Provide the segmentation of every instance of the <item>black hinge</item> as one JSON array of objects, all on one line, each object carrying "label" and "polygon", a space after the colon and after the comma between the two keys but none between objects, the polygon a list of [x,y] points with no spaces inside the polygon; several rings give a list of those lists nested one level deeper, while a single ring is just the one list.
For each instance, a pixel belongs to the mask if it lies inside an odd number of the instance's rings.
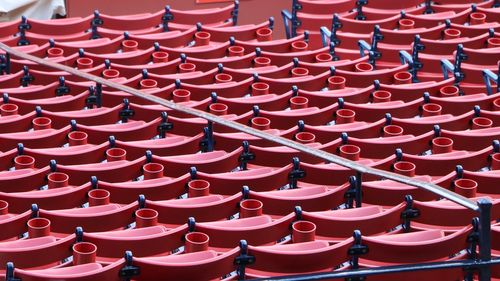
[{"label": "black hinge", "polygon": [[166,134],[166,132],[173,129],[173,123],[169,122],[168,121],[168,116],[166,112],[162,112],[161,115],[162,119],[161,123],[157,126],[157,130],[160,137],[161,138],[165,138]]},{"label": "black hinge", "polygon": [[412,220],[420,216],[420,212],[417,208],[413,208],[413,200],[411,195],[407,195],[405,196],[406,206],[404,212],[403,210],[400,216],[403,221],[403,222],[402,226],[404,231],[407,232],[410,230],[410,226],[411,220]]},{"label": "black hinge", "polygon": [[8,54],[2,55],[0,55],[0,75],[6,74],[10,74],[10,54],[6,53]]},{"label": "black hinge", "polygon": [[29,72],[29,68],[26,66],[24,66],[23,69],[24,74],[23,75],[20,79],[20,82],[23,87],[25,87],[29,85],[33,80],[34,82],[34,78]]},{"label": "black hinge", "polygon": [[55,92],[56,96],[62,96],[69,93],[70,92],[70,88],[65,84],[65,79],[62,75],[59,79],[59,85],[56,89]]},{"label": "black hinge", "polygon": [[248,255],[248,245],[246,241],[247,240],[241,240],[240,243],[240,255],[235,258],[234,263],[234,264],[238,266],[236,271],[238,275],[238,279],[240,280],[244,280],[245,278],[245,270],[247,265],[250,265],[255,263],[256,259],[254,256]]},{"label": "black hinge", "polygon": [[248,161],[254,160],[256,156],[255,155],[255,154],[249,151],[249,145],[248,141],[243,141],[243,151],[240,155],[238,161],[239,159],[240,165],[240,169],[242,170],[246,170]]},{"label": "black hinge", "polygon": [[123,123],[128,121],[128,118],[132,117],[135,115],[135,111],[129,107],[129,103],[128,99],[124,99],[124,105],[123,109],[119,112],[119,116]]},{"label": "black hinge", "polygon": [[297,187],[297,183],[298,179],[304,178],[306,176],[306,172],[305,171],[300,169],[300,161],[298,157],[294,157],[292,160],[293,166],[292,170],[288,175],[289,180],[290,178],[290,188],[294,189],[295,188]]},{"label": "black hinge", "polygon": [[126,251],[125,254],[126,265],[122,268],[119,271],[119,277],[125,279],[125,280],[129,280],[132,278],[131,277],[140,275],[140,268],[137,266],[132,265],[133,261],[133,256],[131,251]]}]

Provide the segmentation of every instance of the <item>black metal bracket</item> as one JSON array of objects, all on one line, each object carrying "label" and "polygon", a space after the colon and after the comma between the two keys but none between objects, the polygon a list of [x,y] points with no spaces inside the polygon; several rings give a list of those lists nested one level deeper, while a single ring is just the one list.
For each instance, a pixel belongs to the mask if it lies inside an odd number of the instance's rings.
[{"label": "black metal bracket", "polygon": [[[340,136],[342,146],[343,145],[348,144],[349,138],[348,134],[346,132],[342,132]],[[338,147],[337,148],[337,152],[341,151],[340,150],[340,146]]]},{"label": "black metal bracket", "polygon": [[406,205],[405,210],[403,210],[400,216],[403,221],[402,226],[404,232],[409,232],[411,228],[411,220],[420,216],[420,211],[417,209],[413,207],[413,199],[411,195],[406,195],[405,197],[405,201]]},{"label": "black metal bracket", "polygon": [[138,209],[142,209],[146,207],[146,197],[142,194],[141,193],[138,197],[137,202],[138,200]]},{"label": "black metal bracket", "polygon": [[368,0],[359,0],[357,1],[356,2],[356,7],[357,15],[355,17],[356,20],[360,20],[362,21],[366,20],[366,16],[364,15],[362,10],[363,6],[368,4]]},{"label": "black metal bracket", "polygon": [[57,164],[56,160],[53,159],[49,161],[49,165],[51,173],[52,172],[56,172],[57,170]]},{"label": "black metal bracket", "polygon": [[170,10],[170,6],[168,5],[166,5],[164,9],[165,12],[164,13],[161,19],[162,20],[162,24],[163,30],[164,32],[168,32],[169,30],[168,24],[169,22],[174,20],[174,16],[171,12]]},{"label": "black metal bracket", "polygon": [[419,52],[425,50],[425,45],[421,44],[421,39],[419,35],[415,35],[414,41],[412,49],[412,53],[411,55],[409,54],[405,51],[401,51],[399,52],[400,58],[401,63],[403,64],[408,63],[409,67],[409,71],[412,75],[412,82],[414,83],[418,83],[419,81],[417,75],[418,77],[418,72],[423,66],[422,62],[420,62],[419,57]]},{"label": "black metal bracket", "polygon": [[340,60],[340,57],[336,55],[335,48],[335,43],[331,42],[330,41],[329,48],[329,54],[331,55],[332,59],[332,61],[336,61]]},{"label": "black metal bracket", "polygon": [[98,189],[98,178],[95,176],[91,176],[91,177],[90,181],[92,189]]},{"label": "black metal bracket", "polygon": [[[348,255],[351,256],[351,262],[350,260],[352,270],[353,269],[358,269],[359,267],[359,256],[367,254],[369,250],[368,246],[362,244],[362,236],[360,231],[359,230],[355,230],[353,234],[354,241],[352,246],[348,249]],[[367,279],[364,277],[349,277],[344,280],[348,281],[361,281]]]},{"label": "black metal bracket", "polygon": [[349,185],[350,183],[349,189],[345,192],[344,197],[346,200],[346,205],[349,209],[354,207],[358,208],[362,206],[362,193],[361,176],[360,174],[358,175],[349,177]]},{"label": "black metal bracket", "polygon": [[[492,203],[489,199],[485,198],[480,198],[477,202],[479,209],[479,260],[482,262],[486,262],[491,261],[491,213]],[[479,274],[479,280],[482,281],[491,280],[491,271],[489,266],[485,266],[480,269]]]},{"label": "black metal bracket", "polygon": [[468,234],[467,239],[468,245],[469,243],[467,250],[468,258],[471,259],[476,259],[477,257],[477,247],[479,243],[479,237],[480,239],[479,230],[479,219],[480,218],[476,217],[472,219],[472,224],[473,228],[471,232]]},{"label": "black metal bracket", "polygon": [[94,10],[93,14],[94,16],[91,22],[91,26],[98,26],[103,25],[104,22],[103,21],[100,17],[100,12],[98,10]]},{"label": "black metal bracket", "polygon": [[145,153],[146,162],[145,160],[146,165],[147,163],[151,163],[153,160],[153,155],[151,151],[152,150],[146,150]]},{"label": "black metal bracket", "polygon": [[[461,71],[461,64],[465,59],[466,61],[468,57],[463,51],[463,45],[458,43],[455,58],[455,62],[452,64],[449,60],[445,59],[441,59],[441,66],[444,79],[448,79],[449,77],[449,72],[453,73],[455,80],[455,85],[458,86],[461,81],[465,78],[465,74]],[[483,72],[483,78],[484,76],[484,70]]]},{"label": "black metal bracket", "polygon": [[375,24],[374,28],[371,45],[366,42],[367,41],[361,40],[358,41],[358,45],[361,57],[365,56],[365,51],[368,51],[369,60],[368,60],[370,64],[372,64],[375,68],[376,64],[376,60],[380,59],[382,55],[377,46],[378,46],[378,42],[383,40],[384,37],[380,30],[380,26]]},{"label": "black metal bracket", "polygon": [[69,94],[70,90],[70,88],[65,84],[65,80],[64,76],[60,76],[59,79],[59,85],[55,90],[56,97],[57,96],[62,96],[66,94]]},{"label": "black metal bracket", "polygon": [[306,172],[305,171],[300,169],[300,159],[297,157],[293,157],[292,161],[293,167],[288,176],[289,180],[290,180],[289,183],[290,188],[293,189],[297,188],[297,185],[298,179],[304,178],[306,176]]},{"label": "black metal bracket", "polygon": [[423,13],[426,14],[433,14],[434,12],[434,11],[431,6],[432,6],[432,1],[430,0],[425,0],[425,8]]},{"label": "black metal bracket", "polygon": [[210,152],[214,150],[215,142],[214,138],[213,137],[213,122],[209,121],[208,122],[208,126],[203,128],[204,135],[203,139],[200,142],[201,151],[204,152]]},{"label": "black metal bracket", "polygon": [[11,262],[7,262],[6,266],[5,279],[7,281],[21,281],[21,279],[20,278],[16,278],[14,275],[15,268],[13,263]]},{"label": "black metal bracket", "polygon": [[133,265],[133,255],[131,251],[126,251],[125,254],[124,258],[126,262],[124,267],[122,267],[119,271],[119,277],[124,280],[131,280],[132,277],[140,275],[140,267],[136,266]]},{"label": "black metal bracket", "polygon": [[297,27],[301,27],[301,22],[299,21],[297,16],[297,12],[302,9],[302,5],[297,1],[299,0],[293,0],[292,3],[291,12],[287,10],[286,9],[281,11],[281,13],[284,23],[287,39],[289,39],[297,36]]},{"label": "black metal bracket", "polygon": [[26,37],[25,30],[20,30],[19,33],[19,38],[20,38],[17,43],[18,46],[22,46],[29,45],[30,43],[27,39]]},{"label": "black metal bracket", "polygon": [[245,200],[249,198],[250,192],[250,188],[246,185],[244,185],[242,189],[242,199],[240,200]]},{"label": "black metal bracket", "polygon": [[125,123],[127,122],[129,118],[134,116],[135,115],[135,111],[132,109],[130,109],[130,107],[128,99],[124,99],[123,101],[124,105],[122,110],[119,112],[119,116],[122,122]]},{"label": "black metal bracket", "polygon": [[[467,253],[468,259],[472,260],[476,260],[477,258],[477,248],[479,241],[479,219],[480,218],[476,217],[472,219],[472,227],[473,225],[472,231],[468,234],[467,239],[468,246],[467,251]],[[466,267],[464,268],[465,274],[464,280],[467,281],[472,281],[474,276],[474,272],[476,272],[477,268],[470,267]]]},{"label": "black metal bracket", "polygon": [[79,226],[75,228],[75,243],[78,243],[83,241],[83,238],[84,232],[82,227]]},{"label": "black metal bracket", "polygon": [[241,240],[239,244],[240,250],[240,255],[236,257],[235,258],[234,263],[237,267],[236,272],[238,276],[238,280],[244,280],[245,278],[245,272],[246,266],[250,265],[255,263],[256,260],[254,256],[248,255],[248,245],[246,241],[247,240]]},{"label": "black metal bracket", "polygon": [[29,69],[28,66],[23,66],[23,75],[20,79],[20,83],[23,87],[27,87],[30,83],[34,81],[35,78],[29,73]]},{"label": "black metal bracket", "polygon": [[18,46],[23,46],[28,45],[31,43],[27,40],[26,35],[26,31],[31,29],[31,25],[28,22],[27,18],[24,16],[21,17],[21,22],[18,26],[18,31],[19,29],[18,35],[19,39],[17,43]]},{"label": "black metal bracket", "polygon": [[40,106],[36,106],[35,109],[36,117],[40,117],[42,116],[42,112],[43,112],[41,107]]},{"label": "black metal bracket", "polygon": [[455,58],[455,63],[454,65],[455,69],[455,73],[458,72],[460,73],[460,78],[463,79],[464,75],[462,71],[461,70],[461,66],[462,62],[467,60],[468,59],[468,55],[464,52],[462,44],[458,44],[457,47]]},{"label": "black metal bracket", "polygon": [[39,216],[39,208],[37,204],[32,204],[30,209],[31,211],[31,218],[38,218]]},{"label": "black metal bracket", "polygon": [[87,109],[88,108],[92,108],[95,106],[98,108],[100,108],[102,104],[101,98],[102,94],[102,84],[98,83],[94,89],[94,86],[89,86],[89,96],[87,97],[85,101]]},{"label": "black metal bracket", "polygon": [[92,25],[91,28],[91,34],[92,32],[91,38],[92,40],[101,38],[101,37],[98,32],[98,26],[96,25]]},{"label": "black metal bracket", "polygon": [[349,187],[344,194],[345,203],[347,208],[349,209],[353,208],[354,204],[353,205],[356,194],[356,189],[355,178],[354,176],[350,176],[349,179],[349,183],[350,183]]},{"label": "black metal bracket", "polygon": [[162,112],[161,115],[161,122],[157,127],[158,134],[160,138],[165,138],[166,134],[166,132],[172,130],[174,125],[170,122],[168,122],[168,116],[167,112]]},{"label": "black metal bracket", "polygon": [[93,14],[94,14],[94,16],[90,24],[91,28],[91,34],[92,32],[91,39],[97,39],[102,37],[98,34],[98,27],[104,24],[103,20],[100,18],[100,14],[98,10],[95,10]]},{"label": "black metal bracket", "polygon": [[193,180],[197,179],[197,171],[196,167],[192,166],[194,167],[190,167],[190,172],[189,170],[190,175],[190,179]]},{"label": "black metal bracket", "polygon": [[341,40],[337,37],[336,32],[340,29],[341,29],[343,25],[340,21],[338,14],[334,14],[332,19],[332,23],[330,31],[327,27],[323,26],[320,29],[320,33],[322,41],[323,47],[329,46],[328,45],[328,41],[327,39],[329,38],[330,43],[333,43],[335,47],[341,44]]},{"label": "black metal bracket", "polygon": [[269,17],[268,22],[269,22],[268,27],[269,29],[274,30],[274,26],[275,22],[274,17],[270,16],[272,17]]},{"label": "black metal bracket", "polygon": [[11,63],[10,62],[10,53],[6,53],[5,55],[0,55],[0,75],[6,74],[10,74]]},{"label": "black metal bracket", "polygon": [[23,155],[24,153],[24,147],[23,143],[18,143],[17,146],[17,153],[18,157],[19,155]]},{"label": "black metal bracket", "polygon": [[239,0],[235,0],[234,3],[234,8],[232,12],[231,11],[233,25],[236,26],[238,21],[239,9]]},{"label": "black metal bracket", "polygon": [[254,160],[256,156],[255,155],[254,153],[250,152],[249,145],[248,141],[243,141],[242,145],[243,147],[243,151],[240,155],[238,161],[239,159],[240,164],[239,166],[241,170],[247,170],[247,167],[248,161]]},{"label": "black metal bracket", "polygon": [[336,32],[343,27],[343,24],[341,22],[338,14],[334,14],[332,20],[331,31],[330,38],[330,42],[332,42],[337,46],[341,44],[341,40],[337,38]]},{"label": "black metal bracket", "polygon": [[31,25],[28,22],[28,21],[27,17],[23,15],[22,17],[21,15],[21,21],[19,25],[18,26],[18,30],[29,30],[31,29]]},{"label": "black metal bracket", "polygon": [[78,125],[75,119],[71,119],[73,120],[70,120],[71,131],[77,131],[78,129]]}]

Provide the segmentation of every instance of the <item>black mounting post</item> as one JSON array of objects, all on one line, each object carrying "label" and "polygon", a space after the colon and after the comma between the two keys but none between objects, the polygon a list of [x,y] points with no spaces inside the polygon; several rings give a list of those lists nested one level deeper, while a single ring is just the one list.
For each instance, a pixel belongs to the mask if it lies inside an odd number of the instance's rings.
[{"label": "black mounting post", "polygon": [[162,122],[159,124],[157,128],[158,134],[160,138],[165,138],[166,134],[166,132],[173,129],[173,123],[169,122],[168,121],[168,116],[167,112],[162,112],[161,115]]},{"label": "black mounting post", "polygon": [[32,204],[31,207],[31,218],[38,218],[39,216],[39,208],[37,204]]},{"label": "black mounting post", "polygon": [[[476,260],[477,258],[477,248],[479,241],[479,218],[475,216],[472,220],[472,224],[473,228],[471,232],[468,234],[467,239],[468,246],[467,251],[467,256],[469,260]],[[475,268],[465,268],[467,269],[463,269],[466,271],[465,276],[465,281],[471,281],[473,280],[474,272]]]},{"label": "black mounting post", "polygon": [[[491,261],[491,213],[492,203],[489,199],[481,198],[477,202],[479,209],[479,258],[481,262],[487,261]],[[491,280],[491,273],[490,266],[485,266],[480,268],[479,275],[479,280],[482,281]]]},{"label": "black mounting post", "polygon": [[292,161],[293,165],[292,172],[291,170],[288,176],[288,177],[290,181],[289,183],[290,189],[294,189],[298,187],[297,186],[298,179],[304,178],[306,176],[306,172],[305,171],[300,169],[300,161],[298,157],[293,157]]},{"label": "black mounting post", "polygon": [[18,46],[23,46],[28,45],[31,43],[27,40],[25,32],[31,29],[31,25],[28,22],[26,17],[24,16],[21,17],[21,22],[18,26],[19,33],[18,34],[19,39],[17,43]]},{"label": "black mounting post", "polygon": [[27,87],[30,83],[34,81],[34,77],[29,73],[29,69],[28,66],[23,66],[23,75],[20,79],[20,82],[23,87]]},{"label": "black mounting post", "polygon": [[119,116],[122,122],[125,123],[127,122],[129,118],[134,116],[135,115],[135,111],[132,109],[130,109],[130,107],[128,99],[124,99],[123,102],[123,109],[119,112]]},{"label": "black mounting post", "polygon": [[91,22],[91,39],[97,39],[102,37],[99,35],[97,30],[98,26],[99,26],[103,25],[104,21],[100,18],[100,14],[98,10],[95,10],[94,13],[94,17]]},{"label": "black mounting post", "polygon": [[417,209],[413,207],[413,199],[411,195],[406,195],[405,198],[406,205],[405,210],[402,211],[401,216],[400,216],[403,221],[402,227],[404,231],[405,232],[409,232],[411,228],[411,220],[418,217],[420,215],[420,211]]},{"label": "black mounting post", "polygon": [[234,3],[234,8],[231,14],[232,16],[233,25],[236,26],[238,21],[239,9],[239,0],[235,0]]},{"label": "black mounting post", "polygon": [[65,84],[65,80],[64,76],[60,76],[59,79],[59,85],[55,90],[56,97],[57,96],[62,96],[66,94],[69,94],[70,90],[70,88]]},{"label": "black mounting post", "polygon": [[362,173],[358,171],[356,173],[355,179],[356,177],[356,192],[355,194],[356,208],[358,208],[362,207]]},{"label": "black mounting post", "polygon": [[431,14],[435,12],[432,9],[431,4],[432,6],[432,1],[430,0],[425,0],[425,5],[424,14]]},{"label": "black mounting post", "polygon": [[354,176],[350,176],[349,178],[349,182],[350,184],[348,189],[344,194],[345,204],[349,210],[350,209],[354,207],[353,201],[354,202],[356,195],[356,177]]},{"label": "black mounting post", "polygon": [[10,74],[10,53],[6,53],[5,55],[0,55],[0,75],[6,74]]},{"label": "black mounting post", "polygon": [[248,245],[246,241],[247,240],[241,240],[239,244],[240,248],[240,255],[235,258],[234,263],[237,267],[236,272],[238,276],[238,280],[244,280],[245,278],[245,272],[246,266],[255,263],[255,257],[250,255],[248,255]]},{"label": "black mounting post", "polygon": [[206,126],[203,130],[204,134],[204,138],[200,141],[201,152],[210,152],[214,150],[215,140],[214,142],[213,133],[213,122],[209,121],[207,123],[207,128]]},{"label": "black mounting post", "polygon": [[7,262],[6,266],[5,279],[7,281],[21,281],[21,279],[19,278],[14,277],[14,273],[15,269],[14,264],[11,262]]},{"label": "black mounting post", "polygon": [[292,22],[292,27],[291,31],[292,31],[291,35],[292,37],[296,37],[297,35],[297,27],[300,27],[301,25],[301,21],[298,20],[297,13],[298,11],[302,10],[302,6],[299,2],[298,0],[294,0],[292,3],[292,17],[291,24]]},{"label": "black mounting post", "polygon": [[173,21],[174,17],[170,10],[170,6],[168,5],[166,5],[164,9],[165,11],[164,15],[162,17],[162,23],[163,31],[165,32],[169,31],[168,23],[169,21]]},{"label": "black mounting post", "polygon": [[360,20],[362,21],[366,20],[366,16],[364,15],[362,10],[363,6],[368,4],[368,0],[359,0],[357,1],[356,2],[356,7],[357,15],[355,17],[356,20]]},{"label": "black mounting post", "polygon": [[126,251],[124,257],[126,262],[124,267],[119,270],[119,277],[120,277],[125,280],[130,281],[133,276],[137,276],[140,275],[140,269],[138,266],[134,266],[133,263],[133,255],[131,251]]},{"label": "black mounting post", "polygon": [[[355,230],[353,234],[354,241],[352,246],[348,249],[348,253],[351,257],[351,268],[354,269],[358,269],[359,267],[359,256],[363,255],[368,253],[369,250],[367,246],[362,244],[362,236],[360,231],[359,230]],[[345,279],[347,280],[345,281],[360,281],[365,279],[365,277],[349,277]]]},{"label": "black mounting post", "polygon": [[91,26],[98,26],[103,25],[104,22],[103,21],[100,17],[100,12],[98,10],[94,10],[93,14],[94,16],[91,22]]},{"label": "black mounting post", "polygon": [[247,162],[255,159],[255,154],[249,151],[249,145],[248,141],[243,141],[243,145],[242,143],[243,148],[243,152],[240,154],[239,158],[240,166],[239,164],[240,170],[247,170]]},{"label": "black mounting post", "polygon": [[87,109],[88,108],[94,108],[94,106],[98,108],[100,108],[102,103],[101,100],[102,89],[102,85],[99,83],[98,82],[97,87],[91,86],[89,86],[89,95],[86,99],[85,101]]}]

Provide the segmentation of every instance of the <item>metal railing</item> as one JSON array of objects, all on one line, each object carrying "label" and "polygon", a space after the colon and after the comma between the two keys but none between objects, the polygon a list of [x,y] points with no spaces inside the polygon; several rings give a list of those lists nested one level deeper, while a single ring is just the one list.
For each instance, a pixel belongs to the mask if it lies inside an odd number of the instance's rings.
[{"label": "metal railing", "polygon": [[27,60],[95,82],[99,86],[104,85],[183,113],[202,118],[208,121],[208,126],[212,127],[213,123],[228,127],[236,130],[308,154],[355,171],[357,184],[361,185],[363,174],[369,174],[426,190],[477,212],[479,217],[479,258],[475,260],[468,260],[461,262],[447,262],[427,264],[420,264],[392,267],[382,267],[370,269],[362,269],[307,275],[282,277],[278,279],[291,280],[318,280],[328,278],[341,278],[351,276],[360,276],[419,270],[461,267],[466,267],[479,270],[481,281],[490,280],[490,265],[499,264],[499,260],[491,260],[491,239],[490,210],[493,204],[487,199],[481,199],[476,202],[441,187],[432,183],[420,181],[409,177],[370,167],[358,163],[312,147],[278,136],[267,133],[236,122],[225,119],[212,114],[169,101],[155,96],[145,94],[138,90],[64,65],[30,55],[0,43],[0,49],[11,55],[5,57],[17,57]]}]

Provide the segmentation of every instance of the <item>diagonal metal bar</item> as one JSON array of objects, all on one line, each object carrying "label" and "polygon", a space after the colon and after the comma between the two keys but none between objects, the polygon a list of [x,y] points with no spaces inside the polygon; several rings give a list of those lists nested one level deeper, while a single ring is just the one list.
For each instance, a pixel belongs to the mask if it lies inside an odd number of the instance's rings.
[{"label": "diagonal metal bar", "polygon": [[500,259],[493,259],[488,261],[465,260],[461,261],[449,261],[430,263],[408,264],[393,266],[384,266],[372,268],[366,268],[351,270],[343,270],[327,272],[307,274],[271,277],[269,278],[264,278],[252,279],[256,281],[269,281],[273,280],[290,281],[303,281],[326,280],[330,280],[334,279],[338,280],[344,278],[352,280],[356,278],[364,278],[367,276],[387,274],[408,273],[416,271],[427,271],[459,268],[471,270],[500,265]]},{"label": "diagonal metal bar", "polygon": [[327,152],[304,145],[288,139],[270,134],[233,121],[227,120],[212,114],[175,103],[155,96],[148,95],[136,89],[72,68],[58,63],[33,56],[12,48],[0,42],[0,49],[16,57],[32,61],[38,64],[66,72],[73,75],[116,89],[180,112],[205,119],[212,122],[273,142],[322,159],[356,171],[360,173],[365,173],[424,189],[475,211],[480,210],[475,202],[453,192],[434,184],[417,180],[412,178],[390,172],[365,166]]}]

